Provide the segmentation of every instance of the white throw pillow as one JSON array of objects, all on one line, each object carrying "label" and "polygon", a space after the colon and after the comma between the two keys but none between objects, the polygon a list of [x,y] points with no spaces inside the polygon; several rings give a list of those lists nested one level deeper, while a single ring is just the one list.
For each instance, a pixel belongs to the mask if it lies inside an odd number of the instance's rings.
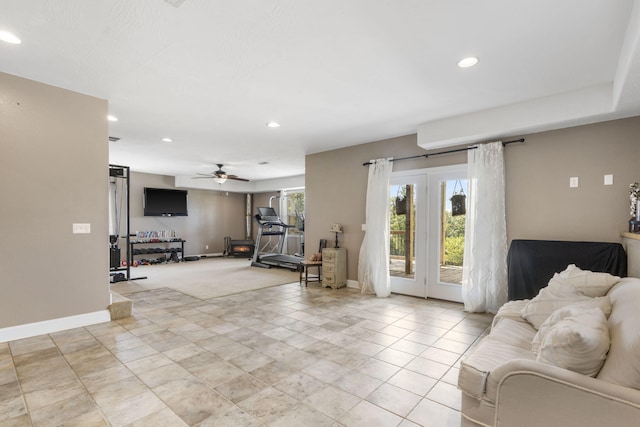
[{"label": "white throw pillow", "polygon": [[561,308],[554,312],[543,324],[532,342],[532,349],[537,355],[537,361],[553,365],[589,376],[595,376],[603,365],[610,345],[609,334],[605,313],[598,307],[585,307],[582,303]]},{"label": "white throw pillow", "polygon": [[600,308],[608,315],[611,311],[611,307],[608,298],[604,297],[597,298],[593,298],[582,295],[564,296],[558,296],[554,294],[547,288],[542,288],[538,295],[527,303],[522,310],[521,314],[535,329],[539,329],[545,320],[557,309],[578,303],[583,304],[588,307],[596,307]]},{"label": "white throw pillow", "polygon": [[612,310],[611,303],[609,297],[596,298],[599,305],[599,307],[595,307],[591,304],[582,302],[574,303],[560,308],[554,311],[540,326],[532,341],[532,352],[537,354],[542,341],[547,334],[550,328],[555,325],[559,321],[583,312],[592,310],[595,308],[599,308],[603,313],[607,320]]},{"label": "white throw pillow", "polygon": [[555,274],[550,280],[547,287],[552,293],[559,296],[576,295],[583,295],[591,297],[598,297],[606,295],[610,288],[621,280],[619,276],[614,276],[608,273],[594,272],[586,270],[582,270],[573,264],[570,264],[564,271]]}]

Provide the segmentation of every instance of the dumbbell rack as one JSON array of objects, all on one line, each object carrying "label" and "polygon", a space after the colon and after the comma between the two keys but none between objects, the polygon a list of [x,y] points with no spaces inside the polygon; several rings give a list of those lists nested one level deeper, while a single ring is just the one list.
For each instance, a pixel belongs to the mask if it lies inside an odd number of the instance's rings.
[{"label": "dumbbell rack", "polygon": [[[184,255],[184,245],[186,241],[182,239],[177,239],[144,239],[130,240],[129,244],[130,246],[130,254],[129,265],[133,265],[135,255],[163,254],[176,252],[180,254],[181,259]],[[147,247],[147,245],[153,245],[162,244],[162,247]],[[180,244],[180,248],[169,246],[172,244]],[[145,245],[144,247],[136,248],[137,245]]]}]

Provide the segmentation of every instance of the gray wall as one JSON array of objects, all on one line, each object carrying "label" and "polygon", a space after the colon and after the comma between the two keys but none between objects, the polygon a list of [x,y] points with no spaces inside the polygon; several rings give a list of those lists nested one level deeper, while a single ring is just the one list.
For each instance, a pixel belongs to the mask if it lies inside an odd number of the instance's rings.
[{"label": "gray wall", "polygon": [[175,230],[178,236],[186,240],[185,247],[185,255],[192,255],[222,253],[224,249],[224,237],[229,236],[233,239],[244,239],[246,234],[245,227],[245,208],[246,198],[245,194],[220,191],[188,189],[188,209],[189,215],[185,217],[144,217],[143,212],[143,191],[145,187],[174,189],[174,177],[133,172],[131,176],[130,215],[130,224],[131,232],[157,230]]},{"label": "gray wall", "polygon": [[[626,119],[527,135],[525,144],[507,146],[505,151],[507,228],[509,239],[557,239],[620,242],[620,232],[626,230],[629,217],[628,184],[640,180],[639,150],[640,117]],[[426,153],[416,145],[416,134],[306,156],[305,190],[306,194],[306,245],[313,245],[321,238],[334,239],[329,230],[333,222],[343,223],[345,233],[340,236],[340,245],[348,249],[348,279],[357,280],[358,253],[364,234],[361,227],[365,220],[365,204],[368,168],[361,165],[368,160],[383,157],[402,157]],[[466,163],[466,152],[394,163],[394,171],[407,170]],[[614,174],[614,185],[604,187],[603,174]],[[580,177],[579,188],[569,188],[570,176]],[[518,135],[503,140],[518,139]]]},{"label": "gray wall", "polygon": [[[0,218],[2,241],[0,245],[0,302],[0,328],[104,310],[109,306],[108,251],[108,162],[107,102],[102,100],[6,74],[0,72]],[[90,223],[91,234],[72,234],[72,223]]]},{"label": "gray wall", "polygon": [[[640,180],[640,116],[632,118],[527,135],[525,144],[509,147],[505,150],[507,229],[509,239],[543,239],[621,242],[620,232],[627,231],[629,216],[629,184]],[[614,186],[604,186],[604,174],[614,174]],[[569,188],[569,177],[579,177],[579,188]]]}]

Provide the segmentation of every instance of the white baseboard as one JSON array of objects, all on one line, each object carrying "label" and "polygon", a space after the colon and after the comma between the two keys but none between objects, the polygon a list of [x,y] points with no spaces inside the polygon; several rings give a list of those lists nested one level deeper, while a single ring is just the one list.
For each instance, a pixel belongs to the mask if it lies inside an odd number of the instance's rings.
[{"label": "white baseboard", "polygon": [[352,288],[361,289],[361,287],[358,281],[356,280],[352,280],[348,279],[347,282],[347,286],[348,288]]},{"label": "white baseboard", "polygon": [[74,328],[87,326],[110,321],[110,313],[108,309],[94,312],[37,322],[9,327],[0,329],[0,343],[46,334],[52,333]]},{"label": "white baseboard", "polygon": [[218,257],[222,257],[225,255],[222,253],[208,253],[204,254],[198,254],[194,256],[198,256],[202,258],[211,258]]}]

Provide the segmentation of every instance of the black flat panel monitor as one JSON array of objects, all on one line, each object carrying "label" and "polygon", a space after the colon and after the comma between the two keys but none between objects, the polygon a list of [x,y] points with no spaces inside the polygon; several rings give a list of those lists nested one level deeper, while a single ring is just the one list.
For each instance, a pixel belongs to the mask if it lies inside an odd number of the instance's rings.
[{"label": "black flat panel monitor", "polygon": [[185,190],[161,189],[155,188],[144,188],[144,216],[163,216],[167,217],[174,216],[188,216],[188,192]]}]

